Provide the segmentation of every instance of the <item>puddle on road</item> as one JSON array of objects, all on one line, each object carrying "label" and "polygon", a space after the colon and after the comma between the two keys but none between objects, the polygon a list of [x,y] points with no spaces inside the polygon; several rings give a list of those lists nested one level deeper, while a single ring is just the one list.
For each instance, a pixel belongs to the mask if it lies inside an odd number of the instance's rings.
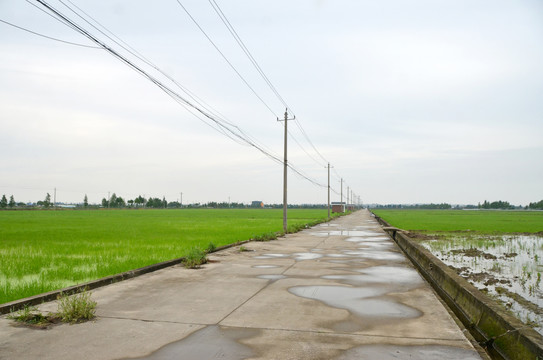
[{"label": "puddle on road", "polygon": [[179,341],[167,345],[147,356],[136,359],[161,360],[168,360],[179,359],[188,360],[215,359],[236,360],[255,356],[253,351],[248,347],[239,343],[239,339],[249,338],[258,334],[258,330],[231,328],[225,328],[217,326],[208,326],[200,330]]},{"label": "puddle on road", "polygon": [[404,360],[410,359],[427,360],[441,359],[442,360],[454,360],[458,359],[471,360],[480,360],[481,358],[475,350],[471,350],[448,346],[433,345],[419,346],[410,346],[394,345],[364,345],[345,351],[342,355],[337,358],[338,360],[357,359]]},{"label": "puddle on road", "polygon": [[380,287],[356,287],[334,286],[295,286],[287,290],[294,295],[301,297],[320,301],[329,306],[346,310],[361,317],[384,318],[415,318],[423,314],[418,310],[386,298],[380,297],[386,294],[387,289]]},{"label": "puddle on road", "polygon": [[389,242],[391,241],[390,238],[383,236],[373,236],[371,237],[352,237],[345,239],[345,241],[352,242]]},{"label": "puddle on road", "polygon": [[322,276],[323,279],[338,280],[349,285],[358,286],[372,284],[394,285],[396,290],[407,291],[417,288],[424,285],[424,281],[417,272],[417,271],[411,268],[396,267],[390,266],[376,266],[373,267],[357,270],[362,275],[332,275]]},{"label": "puddle on road", "polygon": [[401,261],[405,259],[403,255],[399,253],[389,251],[369,250],[359,250],[357,251],[344,251],[343,253],[347,255],[367,259],[376,260],[397,261]]},{"label": "puddle on road", "polygon": [[312,260],[316,259],[324,257],[323,256],[323,254],[311,253],[294,253],[293,255],[296,261]]},{"label": "puddle on road", "polygon": [[254,256],[255,259],[266,259],[281,258],[285,258],[291,256],[288,254],[270,253],[266,254],[263,254],[258,256]]},{"label": "puddle on road", "polygon": [[273,265],[255,265],[251,267],[254,268],[265,269],[274,268],[278,268],[281,266]]},{"label": "puddle on road", "polygon": [[333,236],[365,236],[370,237],[381,236],[384,234],[381,232],[374,231],[368,230],[329,230],[331,231],[326,231],[308,232],[313,235],[322,237]]},{"label": "puddle on road", "polygon": [[257,276],[258,278],[275,281],[280,280],[286,278],[287,278],[287,276],[279,274],[273,274],[269,275],[261,275]]},{"label": "puddle on road", "polygon": [[312,260],[320,258],[327,255],[325,255],[312,252],[307,252],[309,253],[304,253],[282,254],[265,254],[257,256],[254,256],[255,259],[266,259],[287,258],[292,257],[297,261]]}]

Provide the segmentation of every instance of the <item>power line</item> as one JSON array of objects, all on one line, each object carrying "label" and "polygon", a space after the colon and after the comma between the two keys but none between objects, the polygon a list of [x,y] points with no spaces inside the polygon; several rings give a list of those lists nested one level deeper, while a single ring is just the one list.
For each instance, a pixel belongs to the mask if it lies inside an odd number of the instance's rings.
[{"label": "power line", "polygon": [[[239,46],[251,62],[255,68],[279,100],[291,114],[295,115],[289,105],[288,105],[264,72],[243,41],[222,10],[215,0],[208,0],[208,1],[219,17]],[[297,119],[295,119],[295,123],[300,130],[302,134],[315,151],[324,161],[324,164],[328,162],[317,149],[310,139],[305,131]],[[301,144],[297,141],[293,135],[289,132],[291,136],[307,155],[320,165],[323,165],[309,154]]]},{"label": "power line", "polygon": [[210,4],[213,8],[223,23],[229,31],[236,41],[239,46],[249,59],[253,65],[270,88],[274,93],[279,100],[291,114],[295,115],[291,108],[288,105],[276,89],[259,65],[234,28],[224,13],[215,0],[208,0]]},{"label": "power line", "polygon": [[185,12],[207,39],[219,53],[228,64],[238,76],[244,83],[270,112],[277,118],[277,115],[271,108],[258,94],[254,89],[240,73],[227,58],[224,54],[218,47],[204,30],[190,13],[183,5],[180,0],[176,0],[179,5]]},{"label": "power line", "polygon": [[310,139],[299,121],[295,121],[295,122],[297,126],[300,130],[305,138],[315,151],[325,163],[326,163],[330,162],[325,158],[322,155],[317,149]]},{"label": "power line", "polygon": [[[265,146],[261,144],[245,132],[240,128],[229,121],[217,111],[213,109],[204,101],[169,75],[162,70],[143,55],[117,36],[89,14],[69,0],[65,0],[88,17],[95,23],[104,30],[102,31],[67,5],[62,0],[58,0],[67,8],[76,15],[123,49],[154,69],[164,76],[174,84],[197,104],[215,117],[234,128],[245,137],[249,139],[252,144],[257,144],[264,148]],[[222,128],[213,126],[205,121],[200,117],[185,106],[185,107],[189,112],[207,125],[220,132],[239,144],[244,145],[248,144],[241,142],[237,139],[233,137]],[[107,31],[111,36],[103,32]],[[267,152],[271,152],[268,148]]]},{"label": "power line", "polygon": [[[192,114],[202,121],[230,138],[234,140],[238,140],[258,150],[265,155],[278,163],[282,163],[281,159],[259,145],[249,137],[238,127],[214,116],[180,95],[172,89],[140,67],[132,61],[115,50],[91,33],[43,0],[36,0],[69,27],[77,31],[97,44],[130,68],[146,78],[153,83],[174,100],[184,107],[190,109]],[[291,165],[289,167],[296,173],[314,184],[319,186],[323,186]],[[119,45],[118,43],[106,35],[110,39]],[[159,70],[156,66],[153,67]],[[133,52],[129,52],[133,55]],[[74,12],[71,8],[69,9]]]},{"label": "power line", "polygon": [[0,23],[1,22],[16,28],[27,32],[41,37],[60,42],[67,44],[83,47],[97,49],[102,49],[99,47],[93,46],[76,43],[56,38],[52,37],[33,31],[14,24],[4,20],[0,19]]}]

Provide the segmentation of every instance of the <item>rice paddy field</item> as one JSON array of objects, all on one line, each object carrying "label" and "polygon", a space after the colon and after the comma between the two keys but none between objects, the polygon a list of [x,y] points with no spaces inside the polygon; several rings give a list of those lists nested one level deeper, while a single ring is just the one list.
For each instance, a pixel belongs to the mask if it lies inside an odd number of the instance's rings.
[{"label": "rice paddy field", "polygon": [[414,239],[418,241],[446,264],[481,290],[494,298],[526,324],[543,334],[543,286],[540,281],[543,270],[543,211],[472,211],[450,210],[376,210],[373,212],[394,226],[409,231]]},{"label": "rice paddy field", "polygon": [[[207,249],[211,243],[217,247],[282,231],[282,209],[180,209],[176,210],[75,210],[53,211],[0,211],[0,304],[131,270],[164,261],[183,257],[193,248]],[[303,225],[326,220],[328,210],[303,209],[288,209],[289,231]]]}]

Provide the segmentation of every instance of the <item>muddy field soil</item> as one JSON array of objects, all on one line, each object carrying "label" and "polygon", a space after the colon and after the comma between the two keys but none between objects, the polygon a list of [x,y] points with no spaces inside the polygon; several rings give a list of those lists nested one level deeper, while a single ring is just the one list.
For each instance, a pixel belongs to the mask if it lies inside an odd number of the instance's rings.
[{"label": "muddy field soil", "polygon": [[541,274],[543,270],[543,237],[539,234],[488,235],[465,233],[441,233],[439,234],[410,234],[446,264],[479,289],[498,301],[507,310],[511,312],[523,322],[543,335],[543,291],[541,281]]}]

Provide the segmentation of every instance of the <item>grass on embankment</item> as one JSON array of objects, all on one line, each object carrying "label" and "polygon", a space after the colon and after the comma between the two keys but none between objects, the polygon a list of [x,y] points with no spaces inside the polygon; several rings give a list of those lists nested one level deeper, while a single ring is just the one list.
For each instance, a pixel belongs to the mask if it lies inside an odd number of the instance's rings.
[{"label": "grass on embankment", "polygon": [[413,231],[434,232],[438,231],[443,232],[464,231],[469,230],[484,233],[532,233],[543,232],[543,212],[539,211],[490,211],[480,210],[474,211],[452,210],[418,210],[374,209],[373,212],[393,226],[406,230]]},{"label": "grass on embankment", "polygon": [[[282,231],[282,210],[278,209],[184,209],[180,210],[128,210],[50,211],[0,211],[0,303],[3,303],[138,268],[168,260],[186,256],[192,248],[206,249],[212,244],[217,247],[253,238],[269,238],[273,234]],[[305,224],[326,219],[327,210],[307,210],[289,209],[288,216],[289,228],[293,231]]]}]

